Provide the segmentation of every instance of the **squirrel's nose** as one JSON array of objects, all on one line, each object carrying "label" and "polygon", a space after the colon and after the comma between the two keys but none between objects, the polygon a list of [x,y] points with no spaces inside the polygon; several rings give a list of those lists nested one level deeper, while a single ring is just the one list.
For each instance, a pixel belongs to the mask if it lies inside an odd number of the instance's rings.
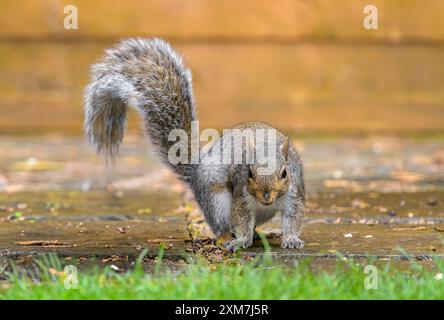
[{"label": "squirrel's nose", "polygon": [[263,195],[264,200],[267,202],[270,200],[270,193],[268,192],[264,192]]}]

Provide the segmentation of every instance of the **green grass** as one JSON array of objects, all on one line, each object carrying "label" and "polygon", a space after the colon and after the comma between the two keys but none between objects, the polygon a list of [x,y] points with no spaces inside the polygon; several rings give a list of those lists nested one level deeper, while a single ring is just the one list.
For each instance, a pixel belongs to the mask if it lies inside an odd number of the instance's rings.
[{"label": "green grass", "polygon": [[[353,262],[338,263],[336,270],[312,273],[309,262],[304,262],[292,268],[272,267],[256,267],[252,264],[231,266],[224,264],[213,266],[203,264],[189,265],[183,272],[173,274],[160,268],[153,275],[146,275],[138,266],[134,270],[120,275],[109,269],[101,270],[97,269],[78,274],[78,289],[65,289],[63,274],[59,275],[49,274],[43,262],[41,267],[44,272],[42,281],[37,285],[27,277],[21,277],[14,273],[10,275],[11,286],[0,290],[0,299],[444,299],[444,279],[437,280],[436,275],[444,272],[444,264],[438,260],[436,270],[431,272],[416,264],[402,270],[386,264],[378,267],[378,289],[366,290],[363,282],[368,274],[364,273],[364,266]],[[56,262],[55,267],[61,269],[60,263]]]}]

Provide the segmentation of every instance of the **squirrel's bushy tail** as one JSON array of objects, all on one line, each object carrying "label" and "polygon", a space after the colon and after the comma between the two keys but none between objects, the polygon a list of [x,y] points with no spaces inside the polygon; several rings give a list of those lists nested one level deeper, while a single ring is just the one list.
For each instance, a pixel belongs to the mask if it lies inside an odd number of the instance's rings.
[{"label": "squirrel's bushy tail", "polygon": [[189,69],[185,67],[180,56],[164,40],[135,38],[124,40],[106,51],[104,57],[91,68],[91,81],[85,90],[84,113],[84,129],[90,143],[96,151],[109,159],[113,159],[116,155],[123,138],[126,125],[126,113],[129,105],[138,109],[146,125],[145,128],[151,141],[156,148],[163,161],[177,173],[182,180],[189,181],[194,165],[180,164],[172,164],[168,159],[168,150],[176,142],[167,140],[172,129],[181,129],[185,130],[190,140],[191,123],[196,117],[192,90],[191,73]]}]

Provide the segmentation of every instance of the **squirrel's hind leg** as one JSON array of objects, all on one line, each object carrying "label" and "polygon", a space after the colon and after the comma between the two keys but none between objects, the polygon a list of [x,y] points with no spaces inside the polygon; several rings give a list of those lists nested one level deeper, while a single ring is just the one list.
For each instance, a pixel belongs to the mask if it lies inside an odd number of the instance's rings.
[{"label": "squirrel's hind leg", "polygon": [[239,248],[247,248],[252,246],[255,227],[255,217],[246,206],[242,198],[235,198],[233,201],[233,205],[231,215],[231,229],[235,236],[235,238],[228,242],[225,245],[228,250],[234,252]]},{"label": "squirrel's hind leg", "polygon": [[218,237],[230,231],[230,218],[232,202],[232,193],[225,187],[222,184],[206,182],[200,185],[199,191],[194,194],[202,210],[206,220],[216,237]]}]

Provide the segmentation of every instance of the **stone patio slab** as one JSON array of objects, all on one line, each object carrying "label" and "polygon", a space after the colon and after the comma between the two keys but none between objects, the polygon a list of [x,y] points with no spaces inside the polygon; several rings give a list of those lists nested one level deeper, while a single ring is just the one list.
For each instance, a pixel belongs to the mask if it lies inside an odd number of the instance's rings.
[{"label": "stone patio slab", "polygon": [[[411,256],[417,258],[439,256],[444,257],[444,233],[435,230],[444,230],[444,224],[438,225],[376,225],[372,226],[359,224],[342,224],[306,223],[301,237],[305,242],[305,248],[301,250],[280,249],[280,237],[269,240],[271,247],[271,253],[296,258],[305,256],[314,257],[337,258],[338,253],[350,257],[372,257],[392,259],[400,259]],[[248,252],[253,254],[264,253],[262,243],[259,239]],[[272,230],[279,230],[280,222],[276,221],[261,227],[266,232]]]},{"label": "stone patio slab", "polygon": [[35,222],[31,221],[0,221],[0,254],[4,256],[16,256],[51,252],[63,256],[79,256],[88,257],[114,255],[127,256],[137,256],[144,248],[148,249],[149,257],[158,255],[160,246],[163,245],[165,249],[165,256],[172,255],[180,255],[191,250],[189,238],[184,219],[176,217],[168,217],[161,220],[154,218],[148,221],[86,221],[82,222],[76,221],[57,221],[51,220]]}]

